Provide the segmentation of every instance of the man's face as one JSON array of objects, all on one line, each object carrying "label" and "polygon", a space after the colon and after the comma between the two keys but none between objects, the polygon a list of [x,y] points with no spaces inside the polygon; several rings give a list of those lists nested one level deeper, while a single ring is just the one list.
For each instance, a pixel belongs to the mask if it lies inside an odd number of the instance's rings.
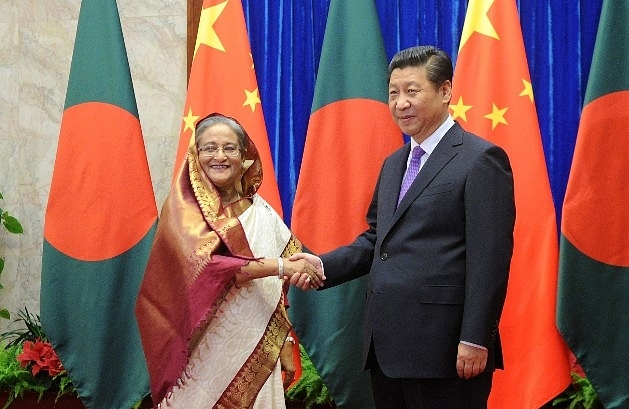
[{"label": "man's face", "polygon": [[403,133],[413,138],[419,143],[432,134],[444,121],[448,113],[448,105],[451,95],[451,82],[447,81],[439,87],[427,79],[425,66],[420,67],[408,67],[393,70],[389,82],[389,108],[393,118]]}]

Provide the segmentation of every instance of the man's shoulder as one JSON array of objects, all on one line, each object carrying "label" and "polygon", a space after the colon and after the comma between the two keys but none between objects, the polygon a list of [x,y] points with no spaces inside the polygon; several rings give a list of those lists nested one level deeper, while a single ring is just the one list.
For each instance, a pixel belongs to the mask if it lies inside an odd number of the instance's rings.
[{"label": "man's shoulder", "polygon": [[496,147],[500,148],[500,146],[479,135],[475,133],[466,130],[460,124],[456,123],[451,130],[459,133],[463,143],[476,147],[476,148],[483,151]]},{"label": "man's shoulder", "polygon": [[460,137],[465,139],[466,142],[470,142],[482,144],[495,145],[479,135],[466,129],[460,123],[456,122],[449,131],[460,135]]}]

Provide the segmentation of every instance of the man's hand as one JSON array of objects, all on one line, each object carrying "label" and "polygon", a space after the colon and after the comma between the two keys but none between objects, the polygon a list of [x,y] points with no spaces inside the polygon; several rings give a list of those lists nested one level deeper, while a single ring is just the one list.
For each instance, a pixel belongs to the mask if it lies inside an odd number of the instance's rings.
[{"label": "man's hand", "polygon": [[307,289],[314,288],[318,288],[323,286],[323,282],[325,278],[322,274],[321,271],[304,259],[294,258],[291,256],[288,260],[284,262],[284,276],[288,278],[289,282],[292,284],[300,281]]},{"label": "man's hand", "polygon": [[487,364],[488,352],[486,349],[476,347],[459,342],[456,366],[458,376],[467,380],[483,372]]},{"label": "man's hand", "polygon": [[304,260],[308,263],[316,270],[316,278],[306,274],[297,275],[299,274],[292,275],[290,279],[290,284],[298,287],[306,291],[312,288],[318,288],[322,286],[325,279],[322,262],[317,256],[307,253],[295,253],[288,260],[293,261]]}]

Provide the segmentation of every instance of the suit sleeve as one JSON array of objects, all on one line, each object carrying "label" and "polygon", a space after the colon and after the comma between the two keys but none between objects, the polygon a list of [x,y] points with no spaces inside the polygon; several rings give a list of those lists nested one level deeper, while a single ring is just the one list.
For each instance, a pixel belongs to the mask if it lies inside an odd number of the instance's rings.
[{"label": "suit sleeve", "polygon": [[497,331],[497,327],[505,300],[509,270],[513,249],[513,232],[515,221],[515,205],[513,176],[508,157],[501,148],[493,146],[477,159],[468,176],[465,189],[466,251],[466,274],[464,312],[460,340],[488,347],[492,347]]}]

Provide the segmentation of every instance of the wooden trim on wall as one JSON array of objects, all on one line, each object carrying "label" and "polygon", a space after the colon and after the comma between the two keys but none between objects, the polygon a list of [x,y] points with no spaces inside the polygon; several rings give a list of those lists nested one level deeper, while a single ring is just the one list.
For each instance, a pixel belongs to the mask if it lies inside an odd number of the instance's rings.
[{"label": "wooden trim on wall", "polygon": [[187,79],[189,79],[191,66],[195,47],[199,21],[202,8],[203,0],[187,0]]}]

